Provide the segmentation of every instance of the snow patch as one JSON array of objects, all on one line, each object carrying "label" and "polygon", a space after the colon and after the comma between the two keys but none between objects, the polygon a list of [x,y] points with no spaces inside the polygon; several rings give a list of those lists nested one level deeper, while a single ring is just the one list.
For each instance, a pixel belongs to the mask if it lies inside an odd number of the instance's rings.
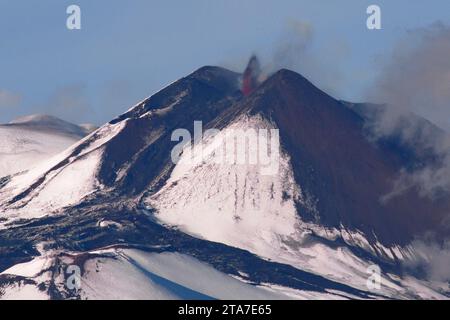
[{"label": "snow patch", "polygon": [[0,177],[4,177],[10,175],[27,170],[36,166],[72,145],[78,141],[76,137],[48,132],[31,130],[5,126],[0,126]]}]

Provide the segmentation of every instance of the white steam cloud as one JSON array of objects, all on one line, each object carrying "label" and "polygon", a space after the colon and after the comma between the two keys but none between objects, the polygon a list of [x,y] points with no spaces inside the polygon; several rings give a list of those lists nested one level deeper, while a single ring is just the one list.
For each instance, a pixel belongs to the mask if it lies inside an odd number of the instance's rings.
[{"label": "white steam cloud", "polygon": [[380,68],[380,73],[375,84],[368,95],[368,100],[387,104],[386,109],[376,117],[373,127],[374,134],[378,137],[396,134],[402,138],[404,142],[414,146],[419,146],[424,150],[429,150],[435,154],[440,161],[412,172],[403,171],[394,186],[394,190],[386,199],[401,193],[410,188],[417,187],[422,196],[434,197],[442,191],[450,191],[450,141],[446,133],[436,134],[436,130],[428,123],[412,115],[419,115],[446,130],[450,130],[450,27],[437,23],[429,27],[409,32],[406,38],[399,42],[389,59]]},{"label": "white steam cloud", "polygon": [[427,278],[432,281],[446,282],[450,282],[450,241],[446,241],[440,244],[435,241],[425,240],[415,240],[412,244],[415,250],[416,254],[412,260],[406,262],[407,267],[422,270]]}]

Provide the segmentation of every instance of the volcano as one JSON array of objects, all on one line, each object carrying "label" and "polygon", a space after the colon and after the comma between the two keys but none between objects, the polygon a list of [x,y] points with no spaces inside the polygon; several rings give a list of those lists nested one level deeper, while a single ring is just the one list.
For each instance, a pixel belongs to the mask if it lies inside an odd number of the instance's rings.
[{"label": "volcano", "polygon": [[[387,201],[381,199],[392,190],[394,182],[402,168],[423,165],[426,159],[406,146],[391,140],[375,141],[368,138],[366,113],[361,112],[362,106],[337,100],[323,92],[298,73],[282,69],[258,85],[253,68],[258,62],[251,62],[244,75],[218,67],[203,67],[147,98],[58,155],[28,171],[4,177],[0,182],[0,287],[4,296],[19,295],[32,287],[38,297],[61,298],[102,298],[113,292],[127,291],[132,298],[158,298],[148,292],[160,292],[162,298],[224,298],[228,293],[214,288],[232,280],[239,297],[282,298],[445,298],[450,294],[441,287],[434,287],[417,273],[405,269],[404,264],[417,255],[411,243],[417,238],[432,231],[440,240],[450,235],[447,225],[450,196],[427,200],[414,188]],[[279,167],[276,174],[262,175],[257,164],[172,161],[171,152],[178,142],[172,139],[172,132],[181,128],[194,133],[194,121],[201,121],[204,129],[216,129],[218,133],[205,138],[203,145],[215,154],[221,146],[221,134],[227,130],[274,129],[279,131],[280,151]],[[63,269],[70,265],[78,265],[86,286],[72,290],[65,285]],[[382,269],[383,287],[379,290],[371,290],[366,287],[367,268],[375,263]],[[190,271],[198,283],[200,275],[194,271],[200,267],[211,280],[199,284],[178,276],[180,267]],[[107,276],[129,274],[108,291]],[[238,84],[243,76],[243,88]]]}]

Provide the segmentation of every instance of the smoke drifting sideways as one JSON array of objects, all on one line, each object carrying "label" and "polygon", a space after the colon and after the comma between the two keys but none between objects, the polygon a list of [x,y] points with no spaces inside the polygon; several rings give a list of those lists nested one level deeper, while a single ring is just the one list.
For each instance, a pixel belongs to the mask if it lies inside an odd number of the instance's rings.
[{"label": "smoke drifting sideways", "polygon": [[317,86],[322,90],[333,96],[341,97],[345,96],[345,92],[349,92],[348,88],[353,85],[355,80],[352,74],[347,72],[345,68],[346,63],[351,57],[351,50],[347,40],[343,38],[335,39],[331,41],[321,42],[320,37],[311,23],[307,21],[297,20],[289,20],[279,37],[273,45],[273,50],[268,63],[264,69],[268,73],[275,72],[282,68],[284,68],[298,72]]},{"label": "smoke drifting sideways", "polygon": [[[258,83],[262,82],[280,69],[288,69],[300,73],[326,92],[332,95],[341,96],[339,93],[351,85],[350,79],[343,70],[343,63],[349,59],[350,55],[350,49],[347,43],[343,40],[338,40],[321,44],[317,47],[313,46],[316,38],[313,26],[308,21],[292,20],[287,20],[285,26],[281,29],[279,34],[269,45],[259,49],[255,49],[260,62],[262,62],[259,67]],[[219,64],[228,69],[238,71],[243,70],[248,62],[247,57],[241,55],[234,57],[228,57]],[[333,52],[332,57],[325,53]],[[240,85],[243,86],[244,76]]]},{"label": "smoke drifting sideways", "polygon": [[[450,192],[450,140],[448,132],[450,128],[450,27],[446,26],[441,23],[435,23],[429,27],[409,32],[405,38],[398,42],[391,55],[379,68],[380,72],[373,86],[367,94],[367,100],[379,103],[385,103],[386,107],[377,115],[371,127],[373,134],[377,138],[395,135],[400,137],[405,144],[433,153],[439,161],[411,172],[405,170],[400,173],[399,178],[394,184],[392,192],[384,198],[387,200],[412,188],[417,188],[422,196],[426,197],[435,198],[441,194]],[[442,134],[436,134],[437,130],[431,123],[443,129]],[[418,115],[430,121],[425,121],[412,115]]]},{"label": "smoke drifting sideways", "polygon": [[432,235],[425,235],[425,236],[412,242],[411,245],[414,248],[415,254],[412,258],[407,259],[403,262],[405,268],[431,281],[446,283],[450,281],[450,240],[440,241],[436,241]]},{"label": "smoke drifting sideways", "polygon": [[[448,196],[450,192],[450,119],[450,28],[439,22],[428,27],[412,31],[394,48],[391,56],[380,67],[380,72],[373,86],[367,96],[367,100],[385,104],[381,111],[376,113],[370,128],[375,138],[394,136],[399,137],[406,145],[430,155],[437,160],[412,170],[403,169],[393,184],[392,191],[380,199],[384,201],[391,201],[397,196],[413,188],[422,196],[438,201],[441,196]],[[411,244],[416,254],[410,261],[404,261],[405,267],[423,271],[426,278],[433,281],[450,281],[450,239],[419,234]],[[449,216],[442,221],[443,226],[450,226],[450,211]]]}]

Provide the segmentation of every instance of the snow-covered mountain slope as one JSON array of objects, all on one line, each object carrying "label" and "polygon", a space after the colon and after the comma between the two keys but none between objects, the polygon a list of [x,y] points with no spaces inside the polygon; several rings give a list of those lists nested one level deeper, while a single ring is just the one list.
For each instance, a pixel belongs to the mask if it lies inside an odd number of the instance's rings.
[{"label": "snow-covered mountain slope", "polygon": [[[227,133],[240,131],[242,133],[248,130],[273,129],[273,125],[260,115],[243,115],[237,119],[215,136],[205,139],[203,144],[196,145],[191,149],[186,147],[177,165],[163,188],[143,201],[155,212],[155,216],[161,223],[177,228],[194,236],[244,249],[270,260],[291,265],[297,268],[325,276],[342,283],[347,283],[361,290],[366,290],[367,270],[373,263],[357,256],[345,245],[330,246],[311,237],[313,233],[331,242],[340,236],[348,246],[361,247],[388,260],[395,259],[390,250],[379,243],[371,244],[361,233],[349,232],[343,228],[330,228],[303,221],[297,213],[296,202],[309,207],[311,211],[318,210],[302,191],[301,184],[296,184],[289,156],[285,152],[281,152],[277,174],[264,174],[263,164],[238,163],[237,149],[234,149],[235,154],[228,163],[217,161],[216,155],[221,154],[223,146],[235,142],[235,136]],[[444,298],[441,294],[412,278],[402,281],[386,273],[383,278],[383,289],[378,292],[389,297],[412,297],[416,293],[408,288],[408,281],[429,292],[421,298]],[[400,248],[394,248],[398,259],[410,258],[403,256],[411,253]],[[248,145],[247,155],[258,153],[258,144]]]},{"label": "snow-covered mountain slope", "polygon": [[[156,299],[271,299],[339,298],[333,294],[319,293],[312,295],[300,290],[293,290],[285,287],[264,285],[255,286],[247,283],[236,277],[232,277],[216,270],[209,265],[189,256],[177,253],[165,252],[160,253],[143,251],[135,249],[110,248],[84,253],[63,253],[55,251],[46,252],[43,256],[38,257],[29,262],[18,264],[0,273],[0,299],[46,299],[55,298],[55,294],[85,300],[96,299]],[[79,265],[81,260],[83,265],[78,283],[61,272],[74,265]],[[72,281],[71,293],[66,281]]]},{"label": "snow-covered mountain slope", "polygon": [[53,131],[59,133],[67,133],[65,134],[81,137],[85,136],[98,128],[92,124],[85,124],[77,125],[63,120],[53,116],[41,114],[35,114],[27,116],[20,117],[10,122],[9,125],[18,127],[27,128],[34,130],[49,131]]},{"label": "snow-covered mountain slope", "polygon": [[89,129],[85,129],[78,126],[50,116],[40,115],[34,115],[17,119],[5,125],[0,125],[0,177],[4,177],[13,174],[29,169],[57,154],[76,142],[89,133]]},{"label": "snow-covered mountain slope", "polygon": [[[442,222],[447,216],[450,200],[444,197],[437,202],[422,199],[414,189],[384,205],[379,198],[389,191],[405,160],[401,150],[370,141],[365,135],[364,118],[342,103],[325,94],[301,76],[286,69],[274,74],[247,96],[242,95],[238,87],[239,74],[217,67],[204,67],[175,82],[137,105],[64,151],[30,170],[0,180],[0,271],[47,256],[54,250],[60,255],[90,256],[102,247],[120,244],[122,248],[151,247],[177,253],[176,258],[190,256],[226,275],[253,286],[298,298],[442,298],[450,296],[444,284],[430,282],[422,275],[405,268],[404,261],[416,258],[411,241],[431,229],[440,239],[450,235]],[[68,293],[60,286],[50,293],[51,298],[106,297],[97,291],[112,277],[127,272],[133,275],[129,281],[147,283],[147,289],[133,291],[133,297],[185,297],[178,289],[190,289],[189,293],[217,297],[204,288],[196,287],[147,265],[149,258],[138,265],[115,251],[113,260],[101,256],[103,272],[94,273],[98,261],[86,264],[75,258],[76,266],[87,267],[84,280],[93,288],[78,296]],[[267,130],[279,137],[278,161],[274,167],[256,163],[211,162],[220,152],[230,130]],[[218,129],[219,133],[207,137],[203,144],[196,144],[193,150],[207,151],[192,162],[186,148],[178,163],[172,162],[172,152],[179,141],[173,141],[172,133],[179,128],[194,133],[195,121],[202,121],[203,129]],[[367,288],[368,266],[379,265],[382,271],[382,289],[376,291]],[[11,278],[5,274],[2,283],[12,292],[23,284],[40,282],[22,278]],[[52,248],[36,253],[36,244],[53,240]],[[245,156],[260,154],[256,144],[250,144]],[[154,280],[155,274],[174,285],[169,288]],[[122,290],[127,283],[118,282],[111,292]],[[411,155],[408,164],[419,161]],[[33,289],[26,287],[17,294]],[[172,265],[173,256],[165,262]],[[149,295],[156,290],[159,296]]]},{"label": "snow-covered mountain slope", "polygon": [[[0,184],[0,209],[8,219],[32,218],[59,212],[63,207],[80,203],[86,195],[96,192],[96,196],[109,195],[108,190],[113,190],[119,195],[125,195],[129,200],[133,200],[148,189],[164,180],[172,166],[170,162],[170,134],[175,128],[184,127],[191,128],[195,119],[212,120],[234,101],[233,95],[237,89],[237,74],[220,68],[211,67],[200,69],[189,76],[180,80],[140,103],[121,116],[100,128],[87,137],[55,157],[28,172],[4,179]],[[77,179],[66,179],[67,174],[70,178],[72,173],[80,175]]]},{"label": "snow-covered mountain slope", "polygon": [[0,188],[0,201],[4,218],[9,220],[16,219],[38,218],[59,210],[64,207],[78,204],[82,199],[90,194],[104,188],[96,179],[96,175],[101,163],[101,158],[105,143],[114,137],[123,127],[123,123],[115,125],[106,125],[62,152],[39,164],[27,171],[8,177]]},{"label": "snow-covered mountain slope", "polygon": [[[155,216],[163,222],[177,227],[210,240],[241,247],[264,256],[276,257],[282,248],[284,241],[295,241],[298,236],[300,218],[296,212],[295,200],[306,202],[299,186],[295,184],[288,155],[282,153],[277,174],[262,175],[262,164],[237,164],[235,156],[232,163],[216,163],[214,157],[224,145],[224,140],[232,141],[234,137],[226,135],[227,130],[271,129],[271,124],[257,116],[241,117],[224,129],[217,135],[208,139],[204,144],[195,146],[192,152],[199,159],[190,159],[191,155],[186,149],[174,170],[162,189],[143,201],[150,207],[156,210]],[[247,153],[258,153],[257,145],[251,145]],[[203,150],[203,158],[198,157]]]}]

